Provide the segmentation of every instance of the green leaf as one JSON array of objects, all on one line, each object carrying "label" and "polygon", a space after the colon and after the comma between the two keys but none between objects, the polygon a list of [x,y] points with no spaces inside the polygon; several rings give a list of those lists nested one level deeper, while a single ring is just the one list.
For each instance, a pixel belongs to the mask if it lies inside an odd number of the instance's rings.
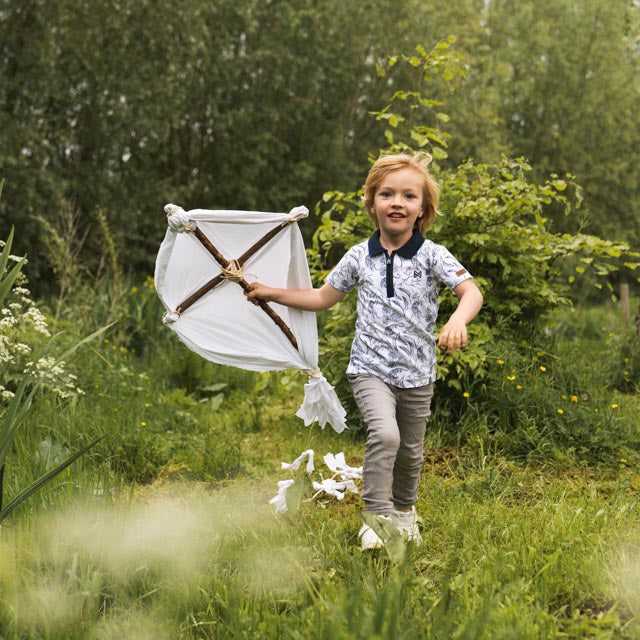
[{"label": "green leaf", "polygon": [[444,159],[448,157],[448,153],[443,149],[440,147],[433,147],[432,152],[433,156],[436,160],[440,160]]},{"label": "green leaf", "polygon": [[15,509],[32,495],[67,468],[76,460],[106,436],[101,436],[72,455],[64,461],[39,478],[17,495],[0,513],[0,523],[9,516]]}]

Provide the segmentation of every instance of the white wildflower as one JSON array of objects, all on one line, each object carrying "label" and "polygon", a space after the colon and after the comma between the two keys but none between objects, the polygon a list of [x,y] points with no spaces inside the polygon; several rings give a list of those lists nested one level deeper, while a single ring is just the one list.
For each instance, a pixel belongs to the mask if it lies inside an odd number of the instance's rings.
[{"label": "white wildflower", "polygon": [[6,389],[0,385],[0,398],[3,400],[8,401],[12,399],[13,398],[15,394],[9,390]]},{"label": "white wildflower", "polygon": [[12,347],[15,353],[22,355],[28,355],[31,353],[31,349],[27,344],[21,343],[15,343]]}]

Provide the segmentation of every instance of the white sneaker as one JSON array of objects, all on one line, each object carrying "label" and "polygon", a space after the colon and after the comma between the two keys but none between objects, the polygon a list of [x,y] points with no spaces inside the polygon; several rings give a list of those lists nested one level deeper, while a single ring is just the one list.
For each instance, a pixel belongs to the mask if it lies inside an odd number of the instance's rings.
[{"label": "white sneaker", "polygon": [[406,512],[395,509],[392,512],[390,518],[393,523],[402,535],[406,537],[408,540],[413,541],[417,544],[421,544],[422,540],[418,524],[419,520],[414,505],[410,511]]},{"label": "white sneaker", "polygon": [[[378,535],[373,528],[366,524],[364,524],[361,528],[358,535],[359,535],[361,543],[361,551],[383,548],[384,542]],[[381,522],[385,522],[392,523],[392,518],[389,516],[384,516],[380,515],[374,517]]]}]

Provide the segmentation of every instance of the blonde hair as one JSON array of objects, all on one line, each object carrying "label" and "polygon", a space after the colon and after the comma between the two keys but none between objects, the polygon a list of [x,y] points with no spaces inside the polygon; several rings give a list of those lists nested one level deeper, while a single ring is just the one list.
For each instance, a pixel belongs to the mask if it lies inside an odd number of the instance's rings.
[{"label": "blonde hair", "polygon": [[422,206],[423,210],[422,216],[417,219],[414,227],[423,235],[432,224],[439,213],[438,206],[440,194],[440,188],[427,168],[432,160],[432,156],[424,152],[418,152],[412,155],[405,154],[383,155],[374,163],[369,172],[364,187],[364,204],[367,211],[376,226],[379,226],[373,210],[374,199],[377,189],[388,174],[401,169],[409,168],[418,172],[423,178]]}]

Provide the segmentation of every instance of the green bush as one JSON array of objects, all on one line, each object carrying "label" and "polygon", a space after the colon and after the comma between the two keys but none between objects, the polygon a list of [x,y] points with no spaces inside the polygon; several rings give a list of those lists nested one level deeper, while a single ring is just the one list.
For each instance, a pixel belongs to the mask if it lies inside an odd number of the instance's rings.
[{"label": "green bush", "polygon": [[[583,234],[555,233],[551,219],[560,212],[571,218],[580,203],[580,190],[571,176],[550,176],[542,185],[531,180],[531,166],[523,159],[504,158],[495,165],[477,164],[470,160],[457,167],[445,167],[447,143],[437,124],[448,119],[440,110],[441,104],[424,98],[419,90],[426,80],[433,81],[439,77],[448,80],[462,73],[457,56],[449,50],[449,42],[444,42],[428,53],[419,47],[417,56],[396,56],[390,59],[389,68],[403,62],[415,71],[417,91],[396,91],[389,104],[375,115],[391,127],[385,133],[389,146],[379,153],[413,151],[415,147],[429,150],[436,160],[431,169],[442,187],[441,212],[427,236],[446,247],[471,271],[484,295],[485,303],[480,315],[469,328],[469,346],[462,353],[440,357],[438,395],[446,397],[435,406],[445,409],[454,421],[459,416],[461,392],[488,377],[497,342],[512,343],[511,351],[524,340],[531,340],[545,315],[559,305],[570,305],[570,288],[576,277],[587,273],[595,277],[604,277],[617,269],[623,256],[635,258],[625,243],[609,241]],[[339,257],[351,246],[364,240],[374,230],[362,203],[362,192],[327,192],[316,212],[322,217],[309,252],[316,284],[322,282]],[[356,297],[351,295],[323,315],[320,350],[322,367],[336,386],[341,399],[349,398],[349,391],[343,376],[353,335]],[[443,291],[441,298],[440,318],[442,323],[454,311],[457,301],[451,292]],[[575,275],[565,276],[565,266],[568,261],[575,262]]]}]

